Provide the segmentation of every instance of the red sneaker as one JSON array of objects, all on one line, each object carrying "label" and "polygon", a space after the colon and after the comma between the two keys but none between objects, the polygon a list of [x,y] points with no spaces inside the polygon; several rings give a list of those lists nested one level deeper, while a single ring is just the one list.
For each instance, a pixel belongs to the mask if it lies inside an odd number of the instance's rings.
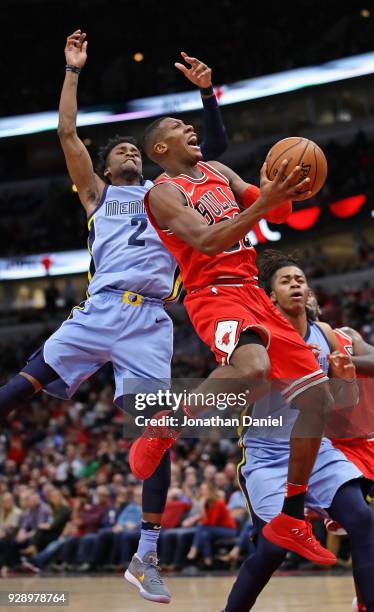
[{"label": "red sneaker", "polygon": [[[131,446],[129,457],[130,468],[133,474],[140,480],[144,480],[150,477],[158,466],[164,454],[173,444],[179,436],[179,432],[171,429],[167,426],[163,424],[157,425],[148,425],[140,438],[137,439]],[[172,415],[170,411],[160,411],[154,415],[153,419],[161,420],[163,417]]]},{"label": "red sneaker", "polygon": [[315,563],[323,565],[334,565],[337,560],[335,556],[325,548],[323,548],[313,534],[311,522],[297,519],[283,513],[281,513],[271,520],[263,529],[263,535],[272,543],[296,553]]}]

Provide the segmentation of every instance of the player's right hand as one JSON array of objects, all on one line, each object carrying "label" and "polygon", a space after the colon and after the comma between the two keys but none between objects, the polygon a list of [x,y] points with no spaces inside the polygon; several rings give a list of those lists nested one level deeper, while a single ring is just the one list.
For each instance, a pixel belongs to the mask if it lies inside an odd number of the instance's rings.
[{"label": "player's right hand", "polygon": [[65,49],[65,55],[66,63],[81,68],[85,65],[87,58],[87,46],[86,33],[82,33],[80,29],[77,29],[74,33],[67,37]]},{"label": "player's right hand", "polygon": [[267,166],[266,162],[262,165],[260,176],[260,193],[261,205],[266,212],[289,200],[295,201],[302,200],[309,196],[307,194],[311,195],[311,191],[308,190],[311,179],[307,178],[293,186],[292,184],[299,175],[301,167],[297,165],[286,178],[284,173],[289,161],[285,159],[279,167],[279,171],[272,182],[267,175]]}]

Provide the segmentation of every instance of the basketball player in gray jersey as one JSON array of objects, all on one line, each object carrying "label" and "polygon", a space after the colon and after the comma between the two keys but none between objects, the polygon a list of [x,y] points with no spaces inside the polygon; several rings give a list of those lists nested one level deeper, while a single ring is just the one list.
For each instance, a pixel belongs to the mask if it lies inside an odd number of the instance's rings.
[{"label": "basketball player in gray jersey", "polygon": [[[32,357],[21,372],[0,389],[0,415],[4,416],[42,389],[61,398],[70,398],[82,382],[108,362],[112,362],[115,379],[115,403],[121,406],[123,396],[128,393],[125,380],[169,381],[172,352],[172,323],[164,308],[166,301],[177,297],[180,284],[175,259],[166,249],[148,220],[142,199],[153,183],[143,179],[141,154],[134,139],[127,137],[115,137],[101,150],[98,174],[94,170],[90,155],[76,131],[78,77],[87,60],[86,34],[78,30],[66,39],[66,74],[60,99],[58,132],[70,176],[77,189],[88,219],[89,237],[88,242],[91,259],[87,300],[73,309],[72,314]],[[143,485],[143,520],[139,546],[126,573],[126,578],[137,587],[144,598],[169,604],[171,597],[158,572],[157,559],[157,542],[170,479],[170,457],[166,454],[158,469]],[[223,152],[228,143],[211,83],[211,70],[203,62],[181,53],[188,66],[176,62],[176,67],[193,83],[200,87],[203,101],[206,139],[202,147],[206,158],[211,159]]]}]

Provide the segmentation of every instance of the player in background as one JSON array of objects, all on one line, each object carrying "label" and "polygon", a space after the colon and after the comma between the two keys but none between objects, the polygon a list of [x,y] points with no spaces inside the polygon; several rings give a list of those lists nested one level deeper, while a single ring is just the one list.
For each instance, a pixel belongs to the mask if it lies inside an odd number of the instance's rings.
[{"label": "player in background", "polygon": [[[343,452],[347,458],[361,470],[367,480],[363,484],[363,492],[369,502],[373,493],[374,469],[374,379],[374,347],[367,343],[357,331],[349,327],[333,329],[341,351],[350,355],[356,368],[359,388],[359,403],[350,410],[334,411],[329,424],[329,431],[327,432],[334,446]],[[311,291],[308,299],[307,308],[308,316],[314,321],[319,321],[321,313],[315,294]],[[330,545],[338,544],[334,539],[334,533],[336,538],[344,532],[339,524],[332,520],[324,522],[329,532]],[[366,607],[362,595],[355,580],[355,585],[357,596],[353,602],[353,612],[366,612]]]},{"label": "player in background", "polygon": [[[258,596],[286,556],[285,550],[267,541],[261,533],[262,526],[277,514],[282,503],[283,493],[286,482],[289,450],[289,435],[295,415],[293,410],[286,407],[279,393],[275,393],[256,402],[252,413],[254,417],[261,417],[271,414],[274,418],[283,415],[283,428],[248,429],[242,438],[243,448],[243,459],[238,468],[239,480],[247,499],[257,533],[256,552],[243,563],[224,612],[246,612],[252,609]],[[307,507],[316,511],[324,512],[344,526],[351,539],[353,572],[369,612],[374,612],[374,518],[364,499],[362,492],[362,472],[324,437],[311,475],[306,502]],[[265,251],[259,271],[260,280],[273,303],[311,347],[318,349],[318,359],[321,366],[333,378],[331,382],[337,404],[345,403],[354,404],[358,391],[357,382],[354,378],[355,370],[351,357],[346,353],[335,350],[337,345],[335,334],[329,325],[308,320],[306,311],[309,289],[304,273],[295,259],[279,251]]]},{"label": "player in background", "polygon": [[[359,332],[350,327],[334,328],[334,333],[337,339],[340,351],[351,356],[356,369],[360,394],[358,404],[350,410],[338,411],[334,412],[330,421],[328,434],[334,446],[343,452],[364,474],[367,479],[374,481],[374,358],[374,347],[366,342]],[[315,294],[311,291],[308,301],[307,308],[308,315],[312,320],[320,322],[321,313]]]},{"label": "player in background", "polygon": [[[128,137],[117,137],[110,140],[100,153],[99,173],[95,173],[90,155],[76,132],[78,77],[87,60],[87,35],[77,29],[67,40],[65,49],[66,73],[60,99],[58,132],[71,179],[77,188],[80,200],[87,214],[89,231],[88,244],[92,258],[89,270],[88,299],[73,310],[71,315],[32,357],[21,372],[0,389],[0,405],[3,418],[43,388],[60,397],[71,397],[82,382],[107,362],[112,361],[115,379],[115,403],[121,407],[127,379],[169,381],[172,352],[172,323],[164,308],[166,301],[177,297],[179,282],[176,260],[166,249],[148,220],[143,202],[144,195],[153,183],[143,179],[141,153],[135,141]],[[170,479],[170,457],[166,454],[157,471],[143,486],[143,521],[138,550],[126,574],[127,578],[138,586],[145,598],[155,601],[170,602],[170,595],[158,574],[156,553],[161,521]],[[198,60],[182,53],[190,68],[177,62],[176,66],[193,83],[201,88],[204,109],[205,135],[204,156],[218,156],[227,147],[227,138],[211,83],[211,69]]]},{"label": "player in background", "polygon": [[[320,445],[324,425],[333,404],[327,377],[317,363],[310,349],[257,285],[256,253],[246,234],[262,218],[276,214],[281,221],[292,209],[289,200],[298,200],[308,194],[309,179],[292,186],[301,174],[298,165],[286,179],[283,171],[289,163],[285,159],[274,182],[267,179],[265,163],[261,171],[261,189],[247,184],[231,169],[217,162],[204,163],[193,127],[171,117],[164,117],[151,124],[144,134],[144,146],[146,154],[166,172],[146,196],[145,203],[150,219],[163,242],[178,261],[187,295],[184,302],[192,323],[200,337],[213,351],[218,362],[226,367],[218,367],[198,390],[203,393],[216,391],[218,381],[222,390],[231,391],[235,381],[238,388],[251,389],[248,398],[250,402],[264,395],[269,389],[270,379],[282,389],[283,398],[300,409],[292,433],[287,492],[281,513],[266,525],[264,533],[269,540],[322,564],[334,564],[337,558],[322,547],[311,534],[304,517],[304,501],[308,482]],[[178,435],[178,431],[168,431],[170,437],[156,440],[155,428],[149,428],[133,445],[130,452],[130,464],[133,471],[140,479],[149,476],[160,460],[164,451]],[[189,405],[183,407],[185,413],[194,417],[203,406]]]}]

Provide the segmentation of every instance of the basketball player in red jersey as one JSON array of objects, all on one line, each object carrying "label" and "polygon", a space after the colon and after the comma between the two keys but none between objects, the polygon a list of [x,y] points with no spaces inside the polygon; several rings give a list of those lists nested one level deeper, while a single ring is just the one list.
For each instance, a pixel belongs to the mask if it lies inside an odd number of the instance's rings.
[{"label": "basketball player in red jersey", "polygon": [[[180,120],[167,117],[152,123],[145,132],[144,147],[146,154],[166,171],[146,196],[145,202],[150,220],[166,246],[176,256],[187,293],[184,303],[194,326],[201,339],[211,348],[222,367],[215,370],[207,381],[208,385],[220,380],[244,382],[251,388],[249,402],[268,392],[270,376],[281,388],[284,398],[301,409],[292,434],[287,490],[282,512],[266,525],[264,535],[273,543],[294,551],[315,562],[328,565],[336,563],[336,558],[321,546],[311,535],[304,517],[304,500],[308,482],[319,447],[325,422],[333,404],[326,377],[318,365],[312,352],[293,328],[278,311],[257,284],[256,252],[246,235],[260,219],[275,214],[282,220],[293,209],[288,200],[304,199],[308,188],[308,178],[292,187],[300,172],[299,166],[285,179],[283,170],[287,167],[287,160],[283,161],[281,170],[273,182],[267,179],[265,163],[261,169],[261,190],[246,183],[232,170],[218,162],[203,163],[194,128]],[[177,434],[171,430],[158,432],[151,427],[133,444],[130,455],[131,469],[140,478],[146,478],[156,467],[166,449],[172,444]],[[188,406],[182,409],[190,416],[195,416],[202,406]]]},{"label": "basketball player in red jersey", "polygon": [[[343,432],[345,436],[341,438],[333,437],[332,441],[335,447],[341,450],[364,474],[367,478],[374,481],[374,384],[372,378],[374,374],[374,347],[365,342],[360,334],[352,328],[346,327],[334,330],[341,351],[351,355],[357,371],[360,394],[360,402],[345,415],[346,426]],[[339,435],[339,430],[335,432]]]},{"label": "basketball player in red jersey", "polygon": [[[334,329],[340,351],[350,355],[356,368],[359,388],[359,403],[350,410],[336,411],[332,416],[329,426],[329,435],[334,446],[340,450],[360,469],[367,479],[374,481],[374,384],[373,380],[374,374],[374,347],[367,343],[357,331],[349,327]],[[319,321],[320,310],[315,296],[312,292],[308,302],[308,314],[315,320]]]},{"label": "basketball player in red jersey", "polygon": [[[356,368],[359,388],[359,403],[349,411],[338,411],[332,415],[328,433],[334,446],[344,453],[347,458],[358,467],[367,479],[364,488],[364,494],[373,494],[374,464],[374,383],[372,379],[374,375],[374,347],[366,342],[357,331],[349,327],[333,329],[338,342],[340,352],[349,354]],[[321,313],[317,300],[312,291],[308,301],[308,316],[318,321]],[[366,607],[355,580],[357,597],[353,603],[353,612],[366,612]],[[339,533],[340,524],[329,522],[326,527],[333,533]],[[344,437],[335,437],[344,433]]]},{"label": "basketball player in red jersey", "polygon": [[[373,495],[374,467],[374,383],[372,377],[374,377],[374,347],[364,341],[361,335],[355,330],[348,327],[334,330],[339,346],[339,351],[348,353],[351,357],[357,371],[360,398],[358,403],[349,413],[344,415],[345,424],[337,425],[338,429],[331,433],[345,436],[350,435],[355,437],[331,438],[333,445],[345,454],[348,459],[358,467],[367,479],[364,489],[364,495]],[[355,585],[357,597],[353,602],[353,612],[366,612],[366,607],[360,590],[355,580]]]}]

